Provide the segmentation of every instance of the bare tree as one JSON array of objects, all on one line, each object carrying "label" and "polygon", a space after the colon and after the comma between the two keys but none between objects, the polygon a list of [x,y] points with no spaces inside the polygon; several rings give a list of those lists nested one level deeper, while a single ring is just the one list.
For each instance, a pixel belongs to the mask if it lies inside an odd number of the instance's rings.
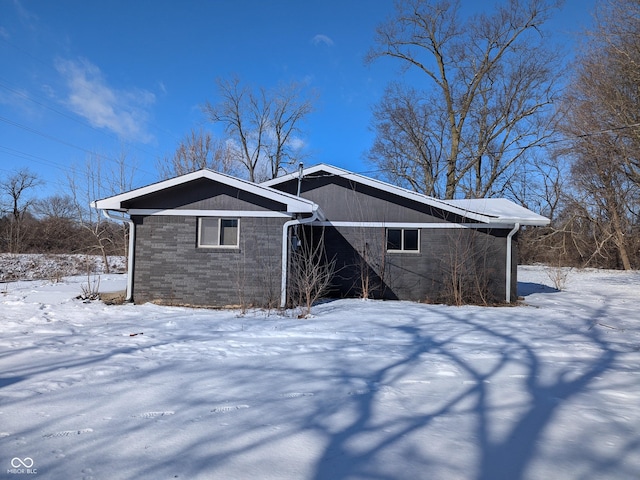
[{"label": "bare tree", "polygon": [[375,298],[384,298],[385,291],[387,287],[386,283],[388,280],[388,268],[386,250],[386,233],[384,228],[376,229],[361,228],[358,234],[359,237],[356,246],[356,266],[357,281],[356,290],[359,296],[364,299]]},{"label": "bare tree", "polygon": [[429,297],[429,301],[441,302],[458,306],[468,304],[487,305],[491,303],[502,303],[505,298],[497,298],[491,293],[490,278],[489,272],[495,269],[492,260],[499,254],[498,249],[492,241],[492,235],[490,230],[463,229],[452,229],[447,235],[447,240],[449,247],[446,254],[440,259],[440,263],[442,287],[433,299]]},{"label": "bare tree", "polygon": [[311,308],[317,301],[328,293],[334,277],[336,269],[335,259],[328,259],[325,252],[324,233],[324,228],[316,230],[312,227],[307,229],[300,228],[300,245],[293,252],[291,256],[289,281],[295,305],[302,309],[301,318],[308,317],[311,313]]},{"label": "bare tree", "polygon": [[590,35],[576,64],[574,75],[563,103],[567,112],[563,128],[570,141],[566,153],[573,160],[571,183],[574,188],[570,218],[564,228],[571,233],[574,245],[581,250],[587,264],[592,263],[596,257],[607,258],[613,255],[616,259],[606,265],[631,269],[633,261],[631,253],[634,242],[634,227],[639,221],[640,197],[640,100],[638,93],[640,74],[640,6],[636,0],[613,0],[601,3],[597,12],[595,29]]},{"label": "bare tree", "polygon": [[102,256],[106,273],[109,273],[108,255],[116,252],[127,256],[127,231],[124,225],[118,225],[102,216],[98,210],[90,207],[90,202],[132,189],[135,166],[127,158],[123,152],[116,160],[107,166],[105,156],[95,155],[87,160],[83,166],[74,166],[68,176],[69,191],[72,197],[75,210],[75,216],[80,225],[90,237],[92,241],[89,248]]},{"label": "bare tree", "polygon": [[[559,3],[555,0],[508,0],[489,14],[484,13],[465,18],[460,14],[460,1],[436,0],[399,0],[395,17],[378,28],[375,46],[367,57],[369,61],[383,57],[398,59],[404,68],[418,70],[429,83],[422,91],[392,87],[375,110],[373,129],[378,137],[368,157],[376,165],[391,172],[391,176],[409,183],[418,177],[420,191],[431,194],[442,192],[446,198],[462,195],[472,197],[493,196],[504,191],[519,163],[526,161],[533,147],[542,146],[555,131],[552,106],[555,81],[560,72],[558,55],[547,46],[541,28]],[[395,157],[397,138],[405,138],[410,150]]]},{"label": "bare tree", "polygon": [[224,173],[235,174],[237,169],[233,161],[232,148],[225,142],[214,138],[211,133],[202,129],[198,130],[192,129],[180,142],[172,157],[164,157],[157,165],[161,177],[165,179],[206,168]]},{"label": "bare tree", "polygon": [[598,112],[593,126],[598,128],[589,132],[603,132],[598,137],[609,143],[609,150],[631,181],[640,186],[640,97],[638,90],[640,83],[640,3],[636,0],[608,0],[597,3],[594,29],[587,33],[588,38],[583,53],[578,61],[576,84],[582,94],[581,103],[587,103],[591,109]]},{"label": "bare tree", "polygon": [[296,163],[302,156],[301,141],[299,137],[301,124],[304,119],[312,110],[312,101],[303,95],[303,89],[300,84],[292,83],[273,90],[262,88],[254,90],[247,86],[243,86],[237,76],[230,79],[219,79],[217,83],[219,98],[217,103],[206,103],[204,109],[210,120],[223,126],[233,143],[232,153],[235,159],[246,171],[249,181],[257,181],[266,178],[274,178],[284,171],[286,165]]},{"label": "bare tree", "polygon": [[102,257],[107,272],[109,274],[108,247],[112,241],[107,226],[107,220],[101,217],[98,211],[89,207],[91,201],[106,197],[100,159],[86,161],[83,167],[74,167],[68,176],[69,190],[73,199],[76,218],[82,227],[93,239],[93,247]]},{"label": "bare tree", "polygon": [[9,219],[6,230],[4,234],[8,251],[12,253],[18,253],[22,250],[22,245],[26,232],[24,226],[25,221],[28,211],[34,203],[35,199],[27,197],[30,190],[42,184],[42,182],[37,175],[26,168],[24,168],[13,173],[0,183],[0,194],[3,199],[2,210],[7,213]]},{"label": "bare tree", "polygon": [[416,89],[393,82],[387,89],[380,103],[373,108],[374,128],[377,135],[371,148],[368,153],[368,158],[384,171],[388,180],[398,185],[433,196],[443,196],[441,178],[446,166],[446,160],[441,141],[444,137],[445,122],[436,123],[435,114],[429,104]]},{"label": "bare tree", "polygon": [[32,249],[40,252],[63,253],[75,253],[81,250],[84,245],[82,232],[79,228],[75,218],[75,208],[72,196],[56,194],[36,201],[32,207],[37,220],[34,226],[35,234],[32,238]]},{"label": "bare tree", "polygon": [[296,165],[303,157],[302,148],[302,141],[297,135],[301,133],[300,125],[313,110],[312,99],[304,96],[303,85],[296,83],[291,83],[286,85],[281,85],[272,92],[272,103],[270,125],[272,130],[268,150],[271,178],[275,178],[284,171],[287,165]]},{"label": "bare tree", "polygon": [[40,217],[48,219],[73,220],[75,208],[73,204],[73,199],[70,195],[66,195],[55,194],[44,199],[38,200],[34,203],[34,212]]}]

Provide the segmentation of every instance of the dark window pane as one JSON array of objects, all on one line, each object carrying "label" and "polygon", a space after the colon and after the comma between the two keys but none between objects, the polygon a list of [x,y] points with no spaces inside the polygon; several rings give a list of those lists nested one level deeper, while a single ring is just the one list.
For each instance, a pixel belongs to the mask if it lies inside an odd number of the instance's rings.
[{"label": "dark window pane", "polygon": [[387,229],[387,250],[400,250],[402,243],[401,239],[402,237],[402,229]]},{"label": "dark window pane", "polygon": [[414,251],[418,251],[418,230],[404,230],[404,250]]}]

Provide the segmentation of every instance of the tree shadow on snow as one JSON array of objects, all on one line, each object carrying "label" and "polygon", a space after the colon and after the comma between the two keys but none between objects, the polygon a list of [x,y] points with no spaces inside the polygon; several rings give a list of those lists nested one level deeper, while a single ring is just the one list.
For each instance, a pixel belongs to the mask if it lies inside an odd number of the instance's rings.
[{"label": "tree shadow on snow", "polygon": [[[153,371],[141,371],[141,377],[152,383],[167,378],[167,371],[172,372],[171,393],[161,404],[176,410],[167,419],[177,423],[176,437],[161,460],[152,464],[140,462],[141,448],[119,458],[119,466],[133,478],[219,478],[218,471],[260,460],[264,462],[265,476],[320,480],[434,478],[461,478],[467,480],[525,480],[532,464],[540,457],[546,429],[577,395],[595,390],[594,380],[613,367],[619,353],[591,320],[607,316],[606,304],[580,321],[568,322],[566,328],[558,327],[563,340],[584,343],[590,355],[564,358],[573,364],[551,361],[545,348],[527,343],[501,321],[489,322],[486,309],[467,309],[463,317],[458,309],[414,305],[407,315],[397,314],[397,320],[382,323],[374,329],[388,328],[390,338],[400,338],[388,352],[379,349],[374,339],[361,338],[361,324],[351,332],[348,321],[335,326],[346,331],[322,333],[325,343],[319,353],[316,333],[312,337],[312,356],[307,358],[303,340],[289,340],[289,335],[271,337],[277,355],[261,357],[260,365],[249,355],[244,366],[242,358],[227,362],[225,355],[214,363],[220,367],[212,372],[210,361],[188,363],[189,375],[181,378],[180,362],[163,362]],[[446,365],[460,373],[458,380],[449,382],[450,389],[435,387],[430,401],[418,406],[409,396],[403,409],[396,408],[403,403],[393,396],[408,379],[434,378],[436,365]],[[610,472],[619,472],[622,461],[638,453],[639,443],[632,440],[604,459],[594,454],[587,460],[594,476],[578,477],[585,479],[606,478]],[[516,368],[519,398],[509,401],[509,416],[499,419],[505,393],[498,389]],[[137,421],[119,435],[128,439],[145,437],[144,445],[154,443],[154,430]],[[463,439],[461,451],[437,448],[449,431],[454,435],[470,435],[472,439]],[[441,423],[464,417],[465,433],[442,429]],[[269,467],[281,469],[286,457],[298,476],[266,471]],[[204,339],[185,335],[173,337],[173,344],[187,345]],[[298,455],[313,462],[310,475],[302,475]],[[107,436],[91,445],[92,450],[108,449],[113,437]],[[212,334],[206,343],[212,347],[224,346],[225,336]],[[370,361],[362,359],[363,344],[375,349]],[[310,384],[327,389],[305,396]],[[209,384],[218,385],[216,378],[220,378],[225,392],[216,392]],[[470,354],[469,339],[480,352],[489,356]],[[242,395],[259,393],[261,397],[254,403]],[[299,438],[298,452],[286,451]],[[463,467],[455,464],[458,455],[464,455]],[[238,349],[244,336],[235,331]],[[300,355],[300,363],[285,358]],[[274,446],[282,446],[285,452],[276,452]],[[234,423],[235,416],[243,416],[244,420]],[[438,329],[438,318],[446,325]],[[351,357],[347,349],[357,347]],[[359,317],[354,322],[370,321]],[[291,390],[278,391],[283,385]],[[155,381],[155,373],[163,374]]]},{"label": "tree shadow on snow", "polygon": [[519,296],[525,297],[532,294],[541,293],[557,293],[561,291],[557,289],[543,284],[528,282],[518,282],[517,287],[517,291]]},{"label": "tree shadow on snow", "polygon": [[[316,465],[314,480],[337,480],[350,478],[389,479],[406,478],[407,473],[431,479],[430,467],[436,471],[446,465],[456,471],[454,459],[459,452],[452,451],[449,458],[438,458],[426,448],[414,448],[407,456],[405,464],[400,460],[396,466],[381,463],[385,451],[391,447],[406,449],[405,439],[412,434],[420,434],[420,438],[428,438],[433,422],[462,413],[471,416],[474,451],[464,454],[468,458],[478,458],[475,471],[457,471],[461,478],[480,480],[525,480],[527,470],[538,455],[543,435],[559,411],[575,396],[590,389],[593,381],[613,366],[617,354],[597,329],[590,328],[586,321],[580,330],[580,342],[588,342],[590,351],[598,352],[593,358],[579,358],[579,367],[545,362],[540,351],[501,329],[499,324],[494,328],[470,315],[465,320],[458,317],[449,319],[461,323],[461,331],[487,339],[487,345],[499,345],[501,353],[491,361],[489,371],[486,362],[476,365],[472,357],[464,356],[465,348],[456,347],[457,337],[430,334],[427,325],[416,322],[397,327],[411,339],[408,354],[363,378],[370,388],[352,399],[353,421],[337,431],[327,428],[327,416],[336,415],[337,409],[317,415],[311,423],[311,427],[323,433],[327,439],[327,445]],[[470,379],[445,398],[434,402],[434,408],[426,408],[427,412],[400,416],[388,424],[376,414],[384,405],[381,386],[394,384],[433,355],[455,367]],[[516,365],[525,375],[518,375],[523,400],[517,409],[511,409],[509,421],[501,420],[501,427],[508,426],[501,436],[496,435],[496,420],[500,412],[496,410],[495,399],[502,396],[491,380]],[[603,473],[616,471],[623,456],[622,452],[616,460],[589,458],[590,465]],[[403,471],[407,462],[419,465],[421,470]],[[566,336],[574,338],[578,332],[567,327]],[[606,313],[604,306],[602,312],[593,312],[595,319]],[[353,376],[353,372],[340,372],[346,377]]]},{"label": "tree shadow on snow", "polygon": [[22,381],[26,379],[26,377],[18,376],[14,376],[16,377],[0,377],[0,388],[2,388]]}]

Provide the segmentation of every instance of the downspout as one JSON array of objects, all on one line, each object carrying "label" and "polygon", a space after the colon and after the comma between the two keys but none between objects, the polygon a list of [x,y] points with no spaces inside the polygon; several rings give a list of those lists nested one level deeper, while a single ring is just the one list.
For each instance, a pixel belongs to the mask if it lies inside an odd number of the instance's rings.
[{"label": "downspout", "polygon": [[514,227],[507,236],[506,255],[506,303],[511,303],[511,291],[512,269],[512,238],[518,231],[520,227],[520,223],[516,222]]},{"label": "downspout", "polygon": [[313,208],[311,217],[300,219],[295,219],[284,222],[282,236],[282,252],[281,287],[281,292],[280,307],[285,309],[286,303],[288,264],[288,252],[289,248],[288,235],[288,228],[294,225],[300,225],[312,223],[318,219],[318,207],[316,204]]},{"label": "downspout", "polygon": [[125,301],[130,302],[132,299],[133,275],[133,264],[134,254],[133,256],[135,237],[135,233],[134,222],[129,218],[123,216],[114,216],[107,210],[102,210],[103,215],[110,220],[126,222],[129,226],[129,245],[128,252],[127,275],[127,284]]}]

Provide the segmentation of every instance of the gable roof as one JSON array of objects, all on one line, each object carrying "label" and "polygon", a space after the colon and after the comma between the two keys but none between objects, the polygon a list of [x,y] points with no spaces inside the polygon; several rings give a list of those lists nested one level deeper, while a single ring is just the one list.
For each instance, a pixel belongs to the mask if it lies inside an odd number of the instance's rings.
[{"label": "gable roof", "polygon": [[[302,170],[303,177],[318,174],[334,175],[414,201],[483,223],[494,224],[515,225],[513,224],[540,226],[548,225],[550,220],[545,217],[503,198],[493,199],[451,200],[441,200],[400,187],[369,177],[326,164],[319,164]],[[298,172],[294,172],[265,182],[260,185],[271,187],[289,181],[298,179]]]},{"label": "gable roof", "polygon": [[286,205],[288,213],[311,213],[319,208],[314,202],[272,188],[208,169],[202,169],[197,171],[162,181],[117,195],[93,201],[90,206],[103,210],[113,210],[126,212],[127,208],[122,206],[123,202],[129,201],[147,195],[188,183],[195,180],[206,179],[224,184]]}]

